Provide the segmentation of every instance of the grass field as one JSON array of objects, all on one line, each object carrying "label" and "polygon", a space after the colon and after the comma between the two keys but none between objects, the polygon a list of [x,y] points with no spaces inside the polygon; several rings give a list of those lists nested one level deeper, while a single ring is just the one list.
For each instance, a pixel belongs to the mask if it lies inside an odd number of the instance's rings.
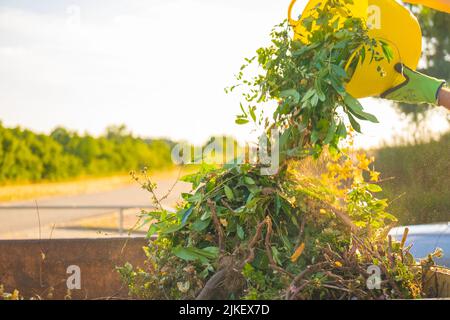
[{"label": "grass field", "polygon": [[439,140],[415,145],[409,145],[383,148],[375,152],[376,160],[375,167],[379,170],[386,181],[382,184],[384,191],[381,195],[391,200],[390,211],[399,218],[399,224],[416,224],[446,222],[450,221],[450,149],[450,132]]}]

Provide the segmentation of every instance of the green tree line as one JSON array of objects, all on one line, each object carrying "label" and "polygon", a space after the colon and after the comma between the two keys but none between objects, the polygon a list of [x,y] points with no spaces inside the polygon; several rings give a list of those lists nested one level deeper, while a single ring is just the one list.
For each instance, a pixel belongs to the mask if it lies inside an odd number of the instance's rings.
[{"label": "green tree line", "polygon": [[100,176],[136,170],[146,167],[154,169],[161,169],[171,166],[171,148],[172,142],[164,140],[145,140],[134,136],[128,132],[124,126],[117,126],[109,127],[103,135],[96,137],[86,134],[82,135],[61,127],[55,129],[48,135],[35,133],[30,130],[19,128],[6,128],[0,122],[0,184],[19,182],[55,181],[84,176]]}]

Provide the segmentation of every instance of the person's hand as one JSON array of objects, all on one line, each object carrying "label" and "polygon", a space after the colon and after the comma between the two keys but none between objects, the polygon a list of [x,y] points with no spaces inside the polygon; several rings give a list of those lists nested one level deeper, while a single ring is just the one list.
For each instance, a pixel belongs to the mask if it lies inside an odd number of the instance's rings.
[{"label": "person's hand", "polygon": [[440,80],[420,73],[412,70],[403,64],[400,63],[395,66],[395,70],[404,76],[405,80],[399,85],[388,90],[381,95],[381,97],[390,100],[412,104],[419,104],[426,103],[436,105],[438,101],[438,93],[445,83],[445,80]]}]

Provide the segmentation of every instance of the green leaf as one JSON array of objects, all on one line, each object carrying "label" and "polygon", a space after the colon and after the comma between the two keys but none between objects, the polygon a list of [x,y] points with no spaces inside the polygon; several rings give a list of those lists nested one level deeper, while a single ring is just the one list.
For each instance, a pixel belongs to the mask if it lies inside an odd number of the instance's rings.
[{"label": "green leaf", "polygon": [[204,196],[200,193],[195,193],[194,195],[190,196],[187,200],[188,202],[193,203],[200,203],[202,201],[203,197]]},{"label": "green leaf", "polygon": [[239,125],[243,125],[249,123],[249,120],[244,118],[240,118],[238,117],[235,121],[235,123]]},{"label": "green leaf", "polygon": [[207,263],[211,260],[217,258],[219,254],[219,249],[216,247],[208,247],[203,249],[199,249],[194,247],[189,247],[185,248],[179,247],[175,247],[172,251],[175,256],[186,261],[199,261],[203,263]]},{"label": "green leaf", "polygon": [[350,95],[348,93],[344,98],[344,102],[349,109],[354,115],[363,120],[367,120],[375,123],[379,123],[378,119],[374,116],[371,114],[367,113],[363,111],[363,108],[359,101]]},{"label": "green leaf", "polygon": [[342,122],[340,122],[338,126],[338,128],[336,132],[341,138],[346,138],[347,136],[347,130],[345,124]]},{"label": "green leaf", "polygon": [[292,101],[297,104],[298,103],[299,103],[301,97],[297,90],[293,89],[289,89],[289,90],[282,91],[280,94],[280,98],[292,98]]},{"label": "green leaf", "polygon": [[200,232],[204,230],[210,225],[211,221],[210,217],[209,219],[201,220],[203,219],[198,219],[191,225],[191,229],[195,231]]},{"label": "green leaf", "polygon": [[249,110],[250,115],[253,121],[256,122],[256,115],[255,113],[256,107],[250,107]]},{"label": "green leaf", "polygon": [[147,238],[150,238],[155,235],[158,230],[158,227],[156,223],[153,223],[150,227],[147,233]]},{"label": "green leaf", "polygon": [[363,46],[360,52],[361,59],[361,63],[362,65],[365,61],[366,57],[366,50],[365,46]]},{"label": "green leaf", "polygon": [[207,247],[201,250],[202,254],[206,255],[208,258],[213,259],[218,257],[219,253],[219,249],[220,248],[211,246],[212,247]]},{"label": "green leaf", "polygon": [[319,100],[323,102],[326,100],[326,96],[322,89],[322,86],[320,81],[320,77],[317,77],[315,81],[315,89],[316,89]]},{"label": "green leaf", "polygon": [[363,108],[359,101],[353,97],[349,94],[346,94],[344,97],[344,103],[345,103],[347,107],[356,112],[359,112],[363,111]]},{"label": "green leaf", "polygon": [[240,109],[242,110],[244,117],[247,117],[248,116],[245,110],[244,109],[243,105],[242,104],[241,102],[240,105]]},{"label": "green leaf", "polygon": [[[361,115],[361,113],[356,113],[350,109],[348,111],[356,118],[360,120],[367,121],[368,121],[370,117],[374,117],[375,116],[365,113],[365,115]],[[372,122],[377,123],[378,120],[375,118],[374,118],[376,121],[371,121]]]},{"label": "green leaf", "polygon": [[236,230],[237,234],[239,238],[239,239],[244,240],[245,238],[245,234],[243,229],[242,226],[241,227],[238,223]]},{"label": "green leaf", "polygon": [[229,186],[225,185],[224,187],[224,191],[226,196],[228,199],[228,200],[233,201],[234,199],[234,194],[232,190]]},{"label": "green leaf", "polygon": [[318,94],[314,94],[311,99],[311,104],[313,107],[317,106],[319,99],[319,98]]},{"label": "green leaf", "polygon": [[301,102],[304,102],[308,100],[316,93],[314,89],[311,88],[311,90],[310,88],[302,99]]},{"label": "green leaf", "polygon": [[275,210],[276,216],[278,216],[281,208],[282,206],[280,197],[278,193],[277,193],[275,197]]},{"label": "green leaf", "polygon": [[335,121],[332,118],[330,127],[329,127],[327,135],[324,141],[324,144],[329,144],[333,139],[336,133],[337,126]]},{"label": "green leaf", "polygon": [[356,132],[361,133],[361,129],[360,125],[356,120],[351,114],[347,114],[352,127]]},{"label": "green leaf", "polygon": [[201,217],[200,219],[203,221],[207,220],[207,219],[211,218],[211,213],[208,209],[208,211],[205,211]]},{"label": "green leaf", "polygon": [[378,186],[380,185],[372,184],[368,184],[367,188],[370,192],[377,193],[382,191],[382,187]]},{"label": "green leaf", "polygon": [[313,130],[311,134],[311,142],[314,144],[316,144],[320,137],[320,131],[314,130]]},{"label": "green leaf", "polygon": [[184,210],[184,212],[182,218],[182,224],[186,224],[189,218],[193,211],[194,207],[191,206],[190,208]]},{"label": "green leaf", "polygon": [[272,251],[272,255],[274,260],[278,265],[282,265],[282,262],[280,258],[280,253],[276,247],[274,246],[271,247]]},{"label": "green leaf", "polygon": [[249,185],[253,185],[257,184],[255,182],[251,177],[245,176],[244,179],[245,183]]},{"label": "green leaf", "polygon": [[382,45],[382,49],[385,57],[388,61],[389,63],[393,60],[394,56],[394,53],[390,45],[387,43],[383,41],[380,41]]},{"label": "green leaf", "polygon": [[348,78],[348,76],[346,72],[342,67],[332,64],[331,65],[332,71],[339,77],[344,79]]},{"label": "green leaf", "polygon": [[166,225],[162,226],[160,231],[162,235],[163,234],[169,234],[174,233],[184,228],[185,226],[185,224],[180,223],[178,224],[174,224]]}]

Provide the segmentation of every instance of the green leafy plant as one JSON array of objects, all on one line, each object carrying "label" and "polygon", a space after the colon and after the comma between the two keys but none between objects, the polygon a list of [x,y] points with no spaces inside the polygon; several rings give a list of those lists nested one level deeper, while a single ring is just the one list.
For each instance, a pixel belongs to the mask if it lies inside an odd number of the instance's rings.
[{"label": "green leafy plant", "polygon": [[[158,237],[149,244],[148,262],[170,272],[151,267],[146,270],[133,271],[129,266],[122,270],[122,275],[130,284],[130,293],[140,297],[153,298],[191,298],[197,295],[201,298],[244,299],[351,299],[417,298],[423,295],[421,283],[423,273],[406,248],[387,238],[387,232],[395,218],[386,212],[387,201],[374,196],[380,189],[376,183],[376,172],[368,167],[368,159],[359,154],[356,161],[349,155],[342,154],[333,156],[326,152],[313,165],[320,161],[326,168],[317,175],[305,167],[305,160],[291,161],[283,175],[261,176],[257,168],[249,165],[236,166],[232,168],[210,169],[183,179],[196,185],[196,191],[185,195],[183,204],[177,212],[162,211],[143,214],[147,221],[153,221],[149,233]],[[372,265],[379,266],[383,273],[383,287],[379,290],[368,290],[366,284],[370,275],[367,270]],[[362,177],[367,174],[373,181],[367,181]],[[162,293],[161,287],[172,294]]]},{"label": "green leafy plant", "polygon": [[[135,277],[130,284],[131,294],[136,293],[135,283],[145,283],[146,292],[159,292],[161,286],[174,294],[158,294],[157,298],[190,298],[194,292],[198,299],[362,299],[415,298],[423,297],[422,280],[423,270],[415,262],[407,248],[386,236],[395,218],[387,212],[387,200],[375,197],[381,190],[378,184],[379,173],[369,166],[374,162],[364,154],[355,154],[350,146],[345,148],[339,142],[353,131],[346,128],[343,117],[347,116],[354,130],[359,130],[358,119],[376,121],[373,116],[365,112],[359,102],[345,92],[345,83],[352,75],[344,67],[352,56],[356,56],[350,67],[370,56],[375,62],[389,57],[389,49],[382,44],[370,39],[362,21],[351,17],[344,5],[350,1],[325,1],[325,7],[338,6],[343,27],[336,33],[336,22],[327,10],[316,9],[321,28],[311,30],[311,21],[306,20],[305,25],[310,32],[310,44],[292,40],[285,22],[272,32],[272,46],[259,49],[255,58],[248,59],[238,76],[239,85],[247,88],[243,94],[247,106],[241,105],[242,113],[237,119],[238,125],[252,122],[263,127],[268,136],[272,127],[281,130],[280,148],[283,153],[280,170],[273,176],[261,175],[261,166],[247,163],[219,168],[204,166],[197,173],[184,177],[183,181],[192,183],[193,191],[183,195],[183,200],[176,212],[165,210],[153,196],[158,211],[143,213],[144,222],[151,223],[148,236],[157,236],[156,244],[168,243],[148,258],[152,263],[162,255],[171,261],[158,265],[173,268],[170,285],[159,269],[150,268],[137,278],[131,267],[121,273],[124,278]],[[379,289],[370,290],[367,285],[371,275],[369,269],[374,266],[380,269],[382,285]],[[247,80],[243,72],[255,61],[264,72]],[[258,109],[273,101],[277,107],[272,117],[266,117]],[[142,187],[154,195],[155,184],[144,175],[141,181]],[[195,270],[196,281],[189,280],[190,274],[183,275],[182,270],[188,265]]]},{"label": "green leafy plant", "polygon": [[[372,39],[368,36],[366,24],[361,19],[353,18],[349,10],[343,5],[351,1],[326,1],[323,9],[316,8],[317,16],[316,23],[320,28],[312,28],[312,18],[303,19],[303,25],[309,33],[309,44],[292,38],[291,29],[286,21],[275,27],[271,34],[272,42],[271,46],[258,49],[255,57],[247,59],[237,76],[238,84],[228,88],[227,93],[241,88],[244,101],[241,105],[242,114],[237,117],[236,124],[245,124],[253,122],[268,129],[274,127],[284,130],[285,140],[290,141],[284,146],[291,151],[304,152],[305,146],[313,147],[318,153],[325,144],[337,150],[339,141],[347,136],[345,117],[349,120],[354,130],[361,132],[359,120],[378,122],[376,117],[364,111],[362,105],[345,90],[345,83],[349,81],[356,66],[369,58],[372,64],[385,59],[392,60],[392,50],[385,42]],[[258,106],[272,101],[278,104],[272,116],[268,118],[258,114]],[[244,75],[247,69],[254,69],[254,64],[259,71],[257,75],[249,78]],[[330,10],[338,6],[339,10]],[[380,68],[380,77],[384,76]]]}]

